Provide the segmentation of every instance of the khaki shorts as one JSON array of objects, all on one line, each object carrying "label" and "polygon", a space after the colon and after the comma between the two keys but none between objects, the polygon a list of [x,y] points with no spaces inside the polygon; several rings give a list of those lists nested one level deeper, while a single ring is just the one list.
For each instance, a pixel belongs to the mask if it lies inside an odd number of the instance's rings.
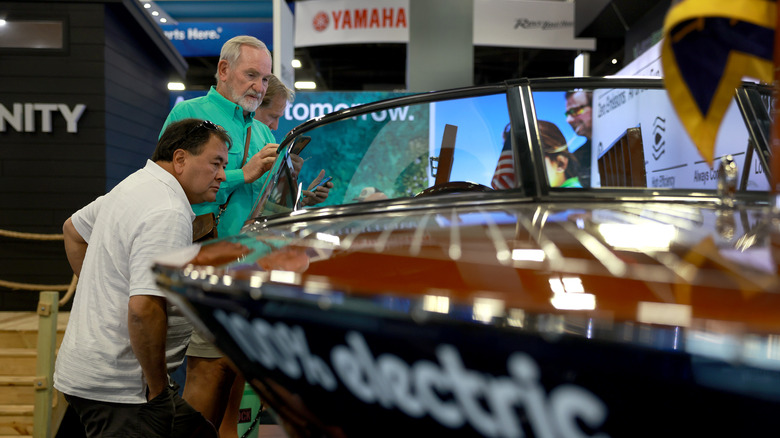
[{"label": "khaki shorts", "polygon": [[186,355],[190,356],[206,358],[219,358],[224,356],[222,352],[213,344],[202,336],[197,330],[193,329],[187,350]]}]

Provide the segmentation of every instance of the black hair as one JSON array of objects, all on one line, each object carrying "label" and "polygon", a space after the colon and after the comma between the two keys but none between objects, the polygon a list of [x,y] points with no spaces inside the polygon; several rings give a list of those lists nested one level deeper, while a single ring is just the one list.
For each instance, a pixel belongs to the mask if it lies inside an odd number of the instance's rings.
[{"label": "black hair", "polygon": [[169,124],[159,139],[156,148],[152,155],[151,160],[155,162],[160,161],[169,162],[173,160],[174,153],[178,148],[189,152],[193,155],[199,155],[202,151],[204,146],[210,139],[213,134],[230,148],[232,145],[232,140],[225,130],[211,122],[193,118],[188,118]]}]

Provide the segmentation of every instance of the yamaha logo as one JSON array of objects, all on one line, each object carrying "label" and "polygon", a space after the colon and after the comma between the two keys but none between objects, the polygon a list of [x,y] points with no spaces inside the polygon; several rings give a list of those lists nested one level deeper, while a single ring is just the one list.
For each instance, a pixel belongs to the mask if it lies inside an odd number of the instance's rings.
[{"label": "yamaha logo", "polygon": [[320,11],[315,15],[312,23],[314,29],[318,32],[322,32],[328,27],[329,21],[328,15],[324,12]]},{"label": "yamaha logo", "polygon": [[322,32],[326,30],[330,25],[332,18],[333,28],[334,31],[345,30],[386,29],[405,29],[408,27],[407,18],[407,13],[405,8],[402,7],[398,8],[372,8],[335,10],[327,12],[321,11],[317,12],[312,20],[312,25],[315,31]]}]

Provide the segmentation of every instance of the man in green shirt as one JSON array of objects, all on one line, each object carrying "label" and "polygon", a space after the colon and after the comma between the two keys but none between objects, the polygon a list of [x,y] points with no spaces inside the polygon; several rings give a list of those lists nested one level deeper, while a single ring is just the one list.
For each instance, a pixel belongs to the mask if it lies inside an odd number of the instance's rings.
[{"label": "man in green shirt", "polygon": [[[165,122],[163,130],[171,123],[186,118],[200,118],[209,120],[225,129],[233,139],[233,146],[230,150],[226,178],[221,187],[215,202],[194,205],[193,210],[199,215],[211,212],[219,216],[218,236],[237,234],[247,219],[266,179],[265,174],[273,166],[278,145],[270,129],[262,123],[254,119],[254,112],[262,101],[272,69],[271,54],[262,41],[250,36],[237,36],[223,44],[216,75],[217,85],[211,87],[207,95],[179,103],[172,109]],[[220,207],[226,203],[226,207],[220,215]]]}]

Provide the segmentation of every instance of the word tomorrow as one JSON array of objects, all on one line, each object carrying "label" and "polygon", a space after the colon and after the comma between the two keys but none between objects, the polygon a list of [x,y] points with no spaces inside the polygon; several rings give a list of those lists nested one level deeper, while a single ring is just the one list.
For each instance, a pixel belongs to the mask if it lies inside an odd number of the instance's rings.
[{"label": "word tomorrow", "polygon": [[[285,111],[285,119],[290,120],[305,121],[314,118],[320,117],[333,112],[351,107],[362,105],[361,103],[355,103],[351,105],[344,103],[338,103],[334,105],[330,103],[296,103],[292,105],[288,105]],[[363,115],[358,117],[364,120],[370,118],[377,122],[385,121],[389,117],[390,121],[400,121],[413,120],[413,116],[408,115],[409,107],[399,107]]]}]

